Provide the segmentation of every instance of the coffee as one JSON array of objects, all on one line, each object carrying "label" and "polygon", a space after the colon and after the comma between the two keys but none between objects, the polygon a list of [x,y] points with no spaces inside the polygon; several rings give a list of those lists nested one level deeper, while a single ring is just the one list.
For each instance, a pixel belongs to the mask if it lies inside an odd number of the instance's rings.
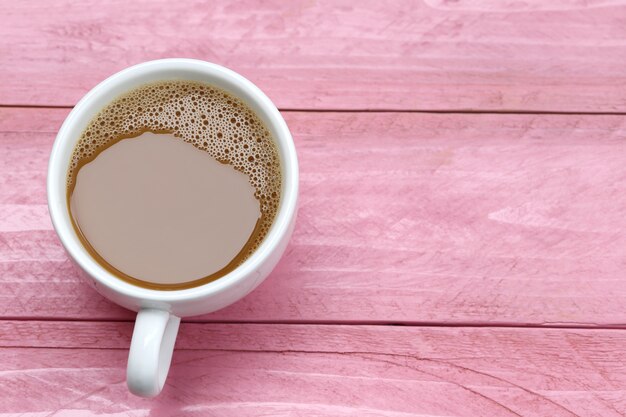
[{"label": "coffee", "polygon": [[142,86],[114,100],[92,119],[78,141],[68,171],[68,204],[73,225],[84,246],[101,265],[120,278],[139,286],[166,290],[189,288],[220,278],[245,261],[261,243],[271,227],[280,203],[281,185],[281,169],[276,145],[266,126],[244,102],[215,87],[190,81],[167,81]]}]

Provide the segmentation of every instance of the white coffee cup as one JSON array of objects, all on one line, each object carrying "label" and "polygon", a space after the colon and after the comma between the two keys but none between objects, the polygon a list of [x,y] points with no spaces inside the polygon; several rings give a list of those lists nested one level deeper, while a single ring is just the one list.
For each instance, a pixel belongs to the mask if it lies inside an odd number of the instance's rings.
[{"label": "white coffee cup", "polygon": [[[276,107],[260,89],[240,75],[221,66],[202,61],[186,59],[165,59],[147,62],[125,69],[100,83],[83,97],[67,117],[58,133],[50,156],[47,181],[48,203],[53,225],[65,249],[80,268],[89,283],[101,294],[119,305],[138,312],[131,343],[127,371],[127,381],[130,391],[139,396],[150,397],[157,395],[163,387],[169,369],[180,318],[212,312],[227,306],[244,297],[267,277],[285,250],[294,227],[297,207],[298,185],[298,165],[296,152],[289,129]],[[262,243],[248,259],[234,270],[218,280],[193,288],[170,291],[162,291],[138,287],[120,279],[97,263],[82,245],[71,224],[67,202],[67,174],[73,148],[90,120],[107,104],[122,94],[141,85],[162,80],[193,80],[207,83],[227,91],[245,102],[267,126],[276,141],[280,156],[282,172],[282,191],[279,210],[272,226]]]}]

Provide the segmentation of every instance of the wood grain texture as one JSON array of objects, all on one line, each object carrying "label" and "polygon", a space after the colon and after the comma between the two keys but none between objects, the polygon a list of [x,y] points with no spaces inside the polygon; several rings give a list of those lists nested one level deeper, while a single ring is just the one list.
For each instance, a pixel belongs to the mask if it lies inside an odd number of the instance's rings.
[{"label": "wood grain texture", "polygon": [[[301,205],[294,239],[276,270],[258,290],[234,305],[214,314],[190,319],[198,321],[406,322],[604,326],[618,326],[626,324],[626,288],[623,270],[626,264],[626,118],[618,116],[475,115],[372,113],[368,114],[287,112],[285,116],[295,138],[301,165]],[[0,109],[0,316],[6,318],[131,319],[132,314],[108,302],[82,282],[66,256],[46,216],[44,180],[48,153],[56,130],[68,111],[64,109]]]},{"label": "wood grain texture", "polygon": [[626,23],[626,2],[622,0],[553,1],[421,0],[389,2],[368,1],[248,1],[128,1],[88,2],[27,0],[0,3],[0,104],[45,105],[72,105],[100,80],[134,63],[165,57],[191,57],[223,64],[245,75],[260,86],[282,108],[313,109],[400,109],[443,110],[458,109],[522,111],[626,112]]},{"label": "wood grain texture", "polygon": [[[176,416],[595,417],[626,416],[626,163],[626,0],[546,1],[435,0],[388,2],[339,0],[174,2],[162,0],[87,2],[29,0],[0,3],[0,392],[0,417]],[[99,81],[124,67],[150,59],[182,56],[228,65],[257,83],[282,109],[604,113],[623,114],[587,116],[568,115],[286,112],[285,117],[294,134],[301,163],[301,206],[295,234],[283,260],[264,284],[247,298],[215,314],[187,319],[181,326],[171,372],[163,393],[152,401],[131,396],[125,385],[125,371],[133,314],[105,300],[83,283],[52,230],[46,207],[45,173],[53,138],[69,109],[13,108],[9,106],[70,106]],[[374,323],[433,324],[428,327],[370,325]]]},{"label": "wood grain texture", "polygon": [[[206,416],[387,416],[391,417],[430,416],[618,417],[626,414],[626,332],[619,330],[420,328],[392,326],[239,325],[201,324],[182,324],[172,369],[163,393],[154,400],[137,399],[128,393],[125,384],[125,364],[131,328],[131,323],[29,322],[0,322],[0,416],[80,415],[147,416],[201,415]],[[21,398],[25,393],[37,393],[26,402]],[[15,341],[22,344],[20,348],[11,347]]]}]

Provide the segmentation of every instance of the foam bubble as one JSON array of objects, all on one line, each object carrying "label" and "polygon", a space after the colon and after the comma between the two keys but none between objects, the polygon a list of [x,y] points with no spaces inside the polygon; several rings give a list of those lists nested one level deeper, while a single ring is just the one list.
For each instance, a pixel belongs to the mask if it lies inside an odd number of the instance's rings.
[{"label": "foam bubble", "polygon": [[256,249],[267,233],[276,215],[280,197],[281,181],[280,163],[275,142],[257,115],[240,100],[213,86],[189,81],[166,81],[142,86],[120,97],[108,105],[92,119],[75,146],[68,172],[68,187],[72,188],[77,172],[81,166],[93,159],[103,150],[122,139],[137,136],[146,131],[158,133],[170,133],[208,153],[220,162],[225,163],[246,174],[256,191],[255,196],[260,201],[261,216],[258,233],[248,255]]}]

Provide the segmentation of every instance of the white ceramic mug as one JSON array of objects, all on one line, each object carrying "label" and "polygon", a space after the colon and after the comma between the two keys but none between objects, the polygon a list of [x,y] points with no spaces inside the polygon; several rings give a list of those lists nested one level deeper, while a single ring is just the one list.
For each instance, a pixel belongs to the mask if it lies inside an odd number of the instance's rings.
[{"label": "white ceramic mug", "polygon": [[[227,306],[244,297],[266,278],[277,263],[286,247],[295,223],[298,189],[298,164],[294,144],[286,123],[275,106],[261,90],[245,78],[226,68],[202,61],[185,59],[165,59],[144,63],[125,69],[102,82],[85,95],[67,117],[57,136],[50,156],[47,183],[49,209],[54,227],[66,251],[85,274],[86,279],[99,293],[122,306],[138,312],[131,344],[127,370],[127,386],[136,395],[150,397],[157,395],[162,389],[169,369],[180,318],[212,312]],[[204,82],[225,90],[244,101],[267,126],[277,143],[282,167],[282,191],[279,210],[272,226],[263,242],[247,260],[233,271],[215,281],[193,288],[170,291],[153,290],[135,286],[115,276],[95,261],[81,244],[71,224],[67,204],[67,174],[73,148],[88,123],[103,107],[122,94],[141,85],[161,80],[191,80]]]}]

